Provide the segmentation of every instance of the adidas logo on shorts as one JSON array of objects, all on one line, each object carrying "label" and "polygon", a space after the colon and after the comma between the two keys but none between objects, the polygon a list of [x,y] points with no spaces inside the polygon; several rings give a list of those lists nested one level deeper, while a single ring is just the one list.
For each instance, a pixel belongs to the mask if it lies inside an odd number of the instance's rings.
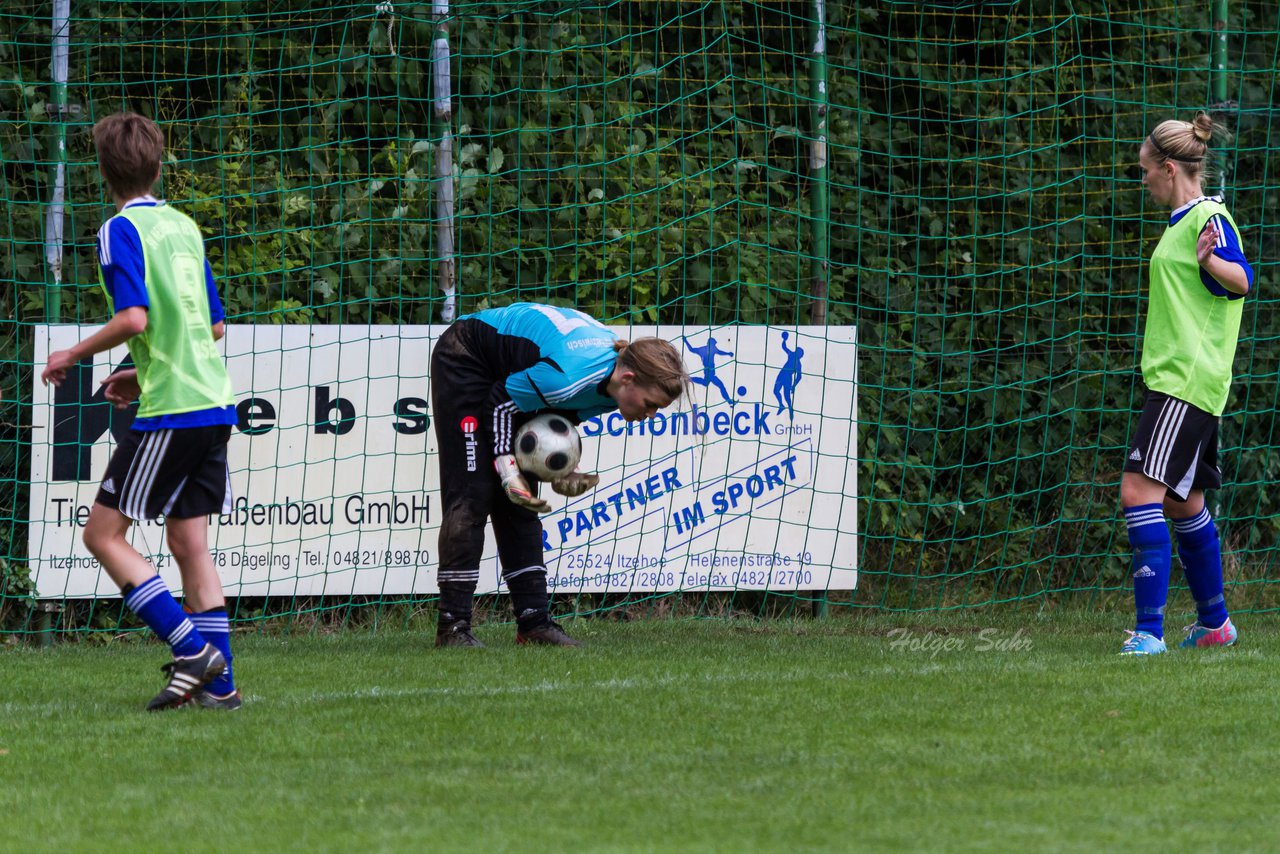
[{"label": "adidas logo on shorts", "polygon": [[108,493],[115,494],[116,490],[113,478],[106,478],[102,484],[102,489]]},{"label": "adidas logo on shorts", "polygon": [[1136,447],[1131,453],[1128,458],[1129,460],[1136,461],[1142,461],[1142,456],[1139,450]]}]

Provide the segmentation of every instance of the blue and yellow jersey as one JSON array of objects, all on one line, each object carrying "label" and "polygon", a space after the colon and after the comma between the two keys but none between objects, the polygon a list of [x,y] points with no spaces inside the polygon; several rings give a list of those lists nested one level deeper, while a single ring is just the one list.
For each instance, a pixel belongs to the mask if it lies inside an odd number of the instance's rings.
[{"label": "blue and yellow jersey", "polygon": [[[114,313],[140,306],[147,311],[147,330],[129,341],[129,351],[137,368],[142,395],[133,430],[154,430],[236,423],[236,407],[232,406],[227,370],[215,349],[209,327],[224,319],[223,310],[195,223],[148,195],[128,202],[98,230],[97,237],[101,286]],[[200,305],[202,291],[206,305]]]},{"label": "blue and yellow jersey", "polygon": [[1172,212],[1169,226],[1151,256],[1149,302],[1145,326],[1141,367],[1144,382],[1149,389],[1167,394],[1214,415],[1221,415],[1227,401],[1242,312],[1243,296],[1229,292],[1198,264],[1197,245],[1201,233],[1211,223],[1216,225],[1218,237],[1214,254],[1243,268],[1252,292],[1256,275],[1244,256],[1239,233],[1220,197],[1198,197]]}]

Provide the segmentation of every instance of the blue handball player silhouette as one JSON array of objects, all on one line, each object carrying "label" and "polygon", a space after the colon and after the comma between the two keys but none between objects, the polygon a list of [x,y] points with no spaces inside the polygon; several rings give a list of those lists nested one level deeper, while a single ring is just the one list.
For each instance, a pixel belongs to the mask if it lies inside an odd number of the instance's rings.
[{"label": "blue handball player silhouette", "polygon": [[726,403],[733,404],[734,402],[723,382],[715,374],[716,369],[714,359],[716,355],[733,356],[733,352],[720,350],[717,345],[717,340],[712,336],[702,347],[695,347],[690,344],[687,338],[684,339],[687,348],[701,359],[703,370],[703,377],[690,377],[691,382],[704,386],[714,385],[721,393]]},{"label": "blue handball player silhouette", "polygon": [[791,420],[794,420],[793,391],[798,385],[802,376],[801,361],[804,354],[803,348],[799,347],[792,349],[787,347],[788,331],[782,331],[782,350],[787,356],[786,361],[778,374],[773,387],[773,392],[779,404],[777,415],[787,410]]}]

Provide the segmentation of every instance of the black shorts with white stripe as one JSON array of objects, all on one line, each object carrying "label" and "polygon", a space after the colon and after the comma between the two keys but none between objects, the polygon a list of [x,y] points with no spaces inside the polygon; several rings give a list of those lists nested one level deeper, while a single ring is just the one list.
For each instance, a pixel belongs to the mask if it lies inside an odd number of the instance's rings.
[{"label": "black shorts with white stripe", "polygon": [[1130,447],[1124,470],[1142,474],[1165,485],[1173,496],[1184,502],[1192,490],[1214,489],[1221,486],[1222,480],[1217,458],[1218,417],[1181,400],[1160,392],[1148,391]]},{"label": "black shorts with white stripe", "polygon": [[232,499],[227,458],[227,448],[231,425],[212,426],[146,431],[129,430],[113,454],[96,498],[97,502],[114,509],[134,520],[153,519],[159,517],[192,518],[230,512]]}]

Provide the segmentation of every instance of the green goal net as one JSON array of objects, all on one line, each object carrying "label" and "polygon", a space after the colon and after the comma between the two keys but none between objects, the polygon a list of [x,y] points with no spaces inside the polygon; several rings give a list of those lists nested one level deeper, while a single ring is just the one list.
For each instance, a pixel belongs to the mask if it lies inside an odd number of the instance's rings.
[{"label": "green goal net", "polygon": [[[791,613],[826,606],[915,610],[1116,598],[1126,588],[1127,550],[1118,516],[1118,477],[1136,402],[1145,264],[1166,216],[1145,200],[1136,169],[1137,145],[1156,121],[1206,108],[1233,130],[1220,180],[1260,280],[1246,307],[1235,387],[1221,429],[1226,487],[1213,495],[1235,609],[1271,608],[1275,529],[1270,484],[1276,370],[1268,284],[1275,240],[1278,14],[1274,3],[1246,0],[1209,7],[1096,2],[896,3],[599,0],[579,3],[20,3],[0,10],[0,154],[6,231],[0,239],[0,468],[10,500],[0,521],[0,629],[20,636],[62,629],[115,631],[131,621],[74,540],[118,423],[92,392],[111,361],[103,356],[62,396],[36,387],[42,354],[107,318],[97,281],[96,230],[112,210],[96,171],[89,131],[98,118],[126,108],[156,119],[169,146],[159,194],[200,223],[228,317],[227,358],[239,385],[232,479],[242,503],[210,530],[238,622],[275,617],[415,621],[429,606],[435,547],[426,353],[454,316],[523,299],[573,307],[636,335],[653,330],[679,343],[699,384],[683,415],[631,434],[607,422],[585,426],[589,456],[615,490],[547,522],[549,550],[560,549],[559,608],[576,613]],[[142,526],[135,544],[163,566],[163,526]]]}]

